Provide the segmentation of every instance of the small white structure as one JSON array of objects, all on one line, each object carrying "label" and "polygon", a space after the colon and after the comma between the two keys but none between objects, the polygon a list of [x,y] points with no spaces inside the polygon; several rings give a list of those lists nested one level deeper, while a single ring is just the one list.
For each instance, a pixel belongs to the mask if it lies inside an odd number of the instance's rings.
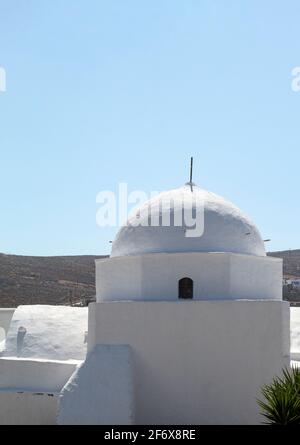
[{"label": "small white structure", "polygon": [[86,353],[87,346],[88,312],[88,308],[81,308],[45,305],[34,305],[30,306],[19,306],[14,312],[7,335],[5,344],[5,348],[1,355],[8,357],[15,357],[45,359],[58,360],[62,361],[71,360],[84,360]]},{"label": "small white structure", "polygon": [[[256,400],[260,395],[260,388],[290,363],[290,318],[289,303],[282,301],[282,260],[266,256],[263,241],[254,224],[235,205],[188,182],[184,187],[164,193],[142,206],[119,231],[113,244],[111,258],[96,260],[96,284],[97,302],[89,305],[87,347],[88,354],[85,360],[84,337],[86,316],[81,312],[73,312],[59,306],[47,313],[42,309],[32,307],[16,309],[0,363],[0,423],[119,424],[253,424],[262,422]],[[188,208],[194,213],[198,211],[204,230],[196,237],[190,235],[191,227],[184,221],[177,225],[182,208]],[[293,341],[293,359],[297,360],[298,343],[297,334]],[[149,226],[149,218],[157,223]],[[161,204],[168,201],[168,209]],[[162,224],[169,218],[169,225]]]},{"label": "small white structure", "polygon": [[61,390],[85,358],[87,346],[86,340],[87,324],[87,308],[75,308],[59,306],[35,305],[31,306],[20,306],[14,311],[7,334],[5,344],[0,357],[0,424],[56,424],[58,398]]}]

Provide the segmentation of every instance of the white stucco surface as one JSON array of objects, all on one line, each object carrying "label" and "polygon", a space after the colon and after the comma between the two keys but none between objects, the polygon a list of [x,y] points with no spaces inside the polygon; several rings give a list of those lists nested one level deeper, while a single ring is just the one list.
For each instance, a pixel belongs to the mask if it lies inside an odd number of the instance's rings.
[{"label": "white stucco surface", "polygon": [[82,362],[74,360],[64,361],[58,361],[42,359],[30,359],[11,357],[0,357],[0,425],[13,424],[42,424],[55,424],[58,404],[58,395],[64,386],[76,369]]},{"label": "white stucco surface", "polygon": [[[265,256],[265,250],[263,241],[257,229],[251,220],[237,207],[227,200],[215,194],[193,185],[193,192],[188,184],[183,187],[165,192],[145,203],[131,215],[125,225],[120,229],[112,246],[112,257],[131,255],[142,255],[148,253],[169,252],[233,252],[261,256]],[[186,236],[188,226],[184,222],[180,225],[174,224],[174,215],[178,216],[182,212],[183,202],[186,209],[198,210],[198,215],[203,214],[204,230],[202,236],[194,237]],[[168,212],[170,216],[171,226],[163,225],[162,220]],[[149,214],[153,221],[158,221],[156,226],[148,226]],[[166,202],[170,203],[170,212],[167,206],[163,207]]]},{"label": "white stucco surface", "polygon": [[96,345],[88,355],[85,362],[76,370],[61,392],[59,399],[59,410],[57,423],[71,425],[131,424],[133,422],[134,408],[133,375],[132,363],[130,347],[126,345],[111,346],[105,345]]},{"label": "white stucco surface", "polygon": [[291,367],[296,368],[300,368],[300,361],[296,360],[298,361],[291,360]]},{"label": "white stucco surface", "polygon": [[166,253],[96,259],[96,293],[97,301],[148,300],[178,300],[178,281],[185,276],[192,279],[194,283],[194,300],[223,299],[263,299],[282,300],[282,260],[278,258],[253,256],[249,255],[226,253],[212,253],[192,252],[190,253]]},{"label": "white stucco surface", "polygon": [[55,425],[55,421],[57,412],[58,394],[29,392],[25,391],[19,392],[0,390],[0,425]]},{"label": "white stucco surface", "polygon": [[290,310],[290,321],[291,341],[291,358],[300,361],[300,307],[291,307]]},{"label": "white stucco surface", "polygon": [[256,400],[260,395],[260,386],[271,381],[275,374],[279,374],[284,366],[289,366],[290,358],[289,313],[289,303],[279,301],[180,301],[174,302],[154,301],[141,302],[106,302],[89,304],[89,351],[97,344],[127,344],[132,347],[135,379],[136,409],[136,423],[141,424],[252,424],[262,422]]},{"label": "white stucco surface", "polygon": [[60,306],[38,305],[33,305],[29,306],[19,306],[14,312],[6,338],[5,348],[1,355],[6,356],[29,358],[42,358],[55,360],[84,359],[86,352],[86,337],[88,312],[87,308],[79,308]]},{"label": "white stucco surface", "polygon": [[[71,360],[67,362],[42,359],[32,359],[16,358],[0,357],[0,390],[12,391],[53,392],[59,392],[63,387],[75,370],[82,362]],[[0,411],[0,418],[1,416],[1,409]]]},{"label": "white stucco surface", "polygon": [[[4,340],[10,324],[15,308],[0,308],[0,342]],[[2,349],[0,346],[0,350]]]}]

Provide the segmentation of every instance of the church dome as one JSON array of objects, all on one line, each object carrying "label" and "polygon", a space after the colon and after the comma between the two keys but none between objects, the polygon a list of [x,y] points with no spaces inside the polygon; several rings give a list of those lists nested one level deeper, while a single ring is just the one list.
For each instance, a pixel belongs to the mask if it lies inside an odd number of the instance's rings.
[{"label": "church dome", "polygon": [[[183,187],[162,193],[145,203],[129,217],[126,224],[122,226],[117,234],[112,246],[111,257],[134,255],[142,255],[152,253],[201,252],[228,252],[259,256],[266,256],[264,243],[255,225],[241,210],[230,202],[219,196],[188,182]],[[191,218],[187,221],[185,215],[195,219],[195,228],[204,230],[192,230]],[[182,220],[180,223],[180,215],[183,215]]]}]

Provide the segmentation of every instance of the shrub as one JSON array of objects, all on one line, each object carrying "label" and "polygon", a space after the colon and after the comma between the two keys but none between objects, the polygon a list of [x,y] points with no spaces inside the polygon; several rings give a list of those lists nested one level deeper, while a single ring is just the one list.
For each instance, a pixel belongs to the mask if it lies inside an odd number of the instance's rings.
[{"label": "shrub", "polygon": [[267,420],[266,424],[285,425],[300,424],[300,368],[293,368],[289,371],[286,367],[283,371],[283,375],[281,378],[275,377],[270,385],[264,385],[261,390],[264,400],[259,400],[257,401],[261,409],[261,413]]}]

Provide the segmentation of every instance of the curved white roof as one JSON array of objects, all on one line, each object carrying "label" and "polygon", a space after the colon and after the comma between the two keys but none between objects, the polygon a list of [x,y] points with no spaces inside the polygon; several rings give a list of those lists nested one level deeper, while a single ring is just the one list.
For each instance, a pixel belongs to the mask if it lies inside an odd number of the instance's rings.
[{"label": "curved white roof", "polygon": [[[184,252],[229,252],[260,256],[266,255],[263,241],[257,229],[251,220],[238,208],[220,196],[188,183],[183,187],[162,193],[144,204],[130,216],[127,222],[119,231],[112,246],[111,257],[163,252],[167,253]],[[203,233],[198,233],[202,236],[193,236],[197,233],[190,230],[192,225],[185,217],[197,217],[197,224],[198,230],[203,223]],[[182,222],[178,222],[182,213],[183,215]],[[168,213],[170,217],[170,224],[168,224]],[[153,222],[157,224],[153,227]]]},{"label": "curved white roof", "polygon": [[56,360],[82,360],[85,358],[87,345],[85,341],[85,333],[88,329],[88,312],[87,308],[81,308],[65,306],[41,305],[22,305],[17,307],[13,315],[7,335],[5,345],[5,349],[1,355],[8,357],[34,358]]}]

